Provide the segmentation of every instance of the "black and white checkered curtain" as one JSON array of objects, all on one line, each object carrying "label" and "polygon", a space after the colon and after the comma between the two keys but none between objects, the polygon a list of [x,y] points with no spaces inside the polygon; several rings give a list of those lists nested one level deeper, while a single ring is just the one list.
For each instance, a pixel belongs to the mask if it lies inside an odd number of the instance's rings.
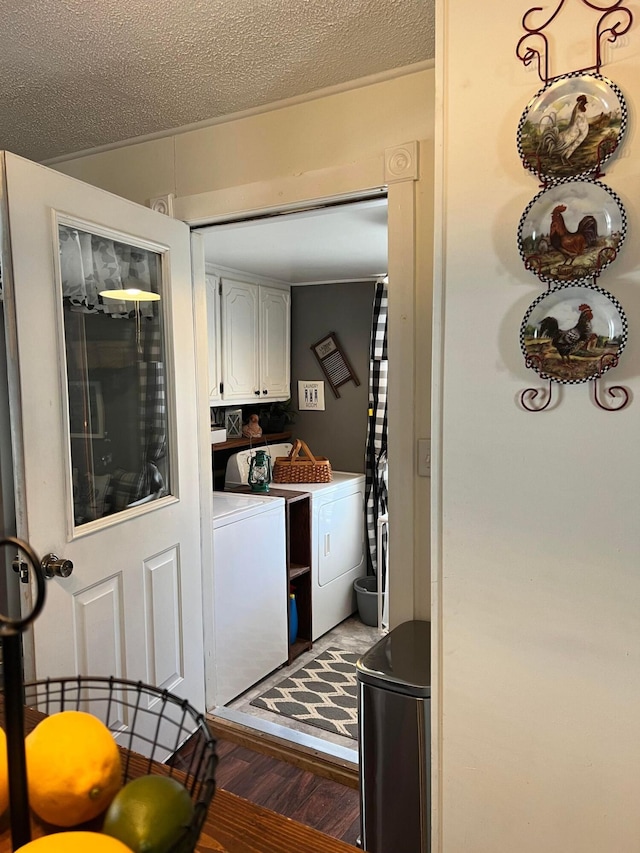
[{"label": "black and white checkered curtain", "polygon": [[[366,510],[369,553],[369,572],[378,576],[378,582],[382,587],[384,579],[385,554],[378,554],[378,542],[377,537],[378,519],[387,512],[388,497],[387,490],[387,382],[388,367],[387,346],[387,320],[388,310],[387,283],[378,282],[374,301],[371,339],[369,381],[369,413],[365,464],[366,480]],[[386,553],[386,525],[382,541],[382,548]]]},{"label": "black and white checkered curtain", "polygon": [[162,345],[161,330],[158,324],[143,323],[144,335],[144,360],[139,363],[140,397],[140,426],[142,461],[143,470],[145,475],[144,492],[147,495],[161,490],[164,484],[159,469],[159,464],[166,454],[167,446],[167,410],[164,363],[162,359]]}]

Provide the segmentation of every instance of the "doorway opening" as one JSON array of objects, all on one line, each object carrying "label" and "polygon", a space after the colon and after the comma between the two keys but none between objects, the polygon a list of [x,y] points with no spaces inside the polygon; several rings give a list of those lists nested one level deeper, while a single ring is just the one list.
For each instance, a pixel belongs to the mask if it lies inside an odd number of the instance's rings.
[{"label": "doorway opening", "polygon": [[[302,438],[315,454],[328,457],[334,470],[364,479],[369,401],[369,369],[372,317],[376,285],[387,273],[387,199],[378,193],[376,197],[301,211],[259,216],[246,220],[195,228],[203,237],[206,276],[290,288],[291,308],[291,408],[296,418],[290,429],[292,436]],[[357,740],[336,731],[326,730],[257,706],[252,702],[329,650],[341,650],[359,657],[381,637],[378,627],[362,623],[353,596],[353,613],[314,638],[312,646],[289,664],[277,669],[211,713],[216,718],[243,725],[349,761],[357,761]],[[310,346],[329,332],[336,333],[361,384],[348,383],[339,388],[340,398],[335,397]],[[324,410],[306,410],[298,398],[298,383],[324,382]],[[225,489],[229,455],[213,446],[214,489]],[[364,505],[360,515],[364,561],[361,574],[367,573],[367,549]],[[213,412],[220,418],[220,412],[233,404],[223,400],[210,400]],[[251,405],[242,405],[243,415],[250,414]]]}]

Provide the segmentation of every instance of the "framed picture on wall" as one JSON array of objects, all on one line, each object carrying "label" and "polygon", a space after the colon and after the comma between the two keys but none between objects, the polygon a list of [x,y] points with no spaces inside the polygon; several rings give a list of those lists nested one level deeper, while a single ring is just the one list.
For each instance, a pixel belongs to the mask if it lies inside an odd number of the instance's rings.
[{"label": "framed picture on wall", "polygon": [[324,386],[324,381],[312,381],[298,380],[298,410],[308,410],[325,411]]}]

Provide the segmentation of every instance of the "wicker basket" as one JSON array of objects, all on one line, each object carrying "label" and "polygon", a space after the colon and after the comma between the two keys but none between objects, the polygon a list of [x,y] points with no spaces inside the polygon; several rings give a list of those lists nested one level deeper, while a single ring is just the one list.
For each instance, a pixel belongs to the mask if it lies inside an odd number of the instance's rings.
[{"label": "wicker basket", "polygon": [[[296,439],[290,452],[287,457],[277,457],[273,467],[273,482],[278,483],[288,483],[292,484],[303,483],[329,483],[332,479],[332,470],[329,460],[324,457],[314,456],[304,441]],[[306,457],[299,456],[301,449]]]},{"label": "wicker basket", "polygon": [[[25,700],[27,707],[47,715],[64,710],[85,710],[100,718],[113,733],[118,745],[124,748],[122,755],[123,784],[142,775],[157,773],[174,777],[189,791],[195,807],[192,821],[168,853],[193,853],[215,790],[214,774],[217,762],[214,739],[203,716],[186,701],[166,691],[136,682],[107,677],[74,677],[25,683]],[[174,757],[187,740],[189,745],[182,756]]]}]

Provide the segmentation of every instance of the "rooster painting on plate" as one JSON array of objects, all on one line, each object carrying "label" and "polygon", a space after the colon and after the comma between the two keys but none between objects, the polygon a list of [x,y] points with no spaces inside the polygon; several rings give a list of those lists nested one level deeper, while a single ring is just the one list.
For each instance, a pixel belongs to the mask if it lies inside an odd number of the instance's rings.
[{"label": "rooster painting on plate", "polygon": [[568,263],[572,263],[576,257],[584,254],[586,250],[596,245],[597,237],[597,223],[594,215],[586,215],[580,219],[575,232],[570,231],[567,227],[563,215],[567,209],[566,205],[557,205],[552,211],[549,238],[551,246],[563,255]]},{"label": "rooster painting on plate", "polygon": [[534,368],[541,376],[563,382],[583,382],[595,377],[615,364],[625,342],[625,322],[621,308],[611,295],[599,289],[583,286],[557,287],[538,298],[525,317],[521,330],[521,342],[528,366]]},{"label": "rooster painting on plate", "polygon": [[566,329],[566,321],[559,322],[557,318],[551,314],[547,315],[541,320],[534,340],[529,340],[527,349],[535,358],[544,372],[562,380],[582,380],[598,372],[599,361],[607,348],[608,341],[600,340],[592,328],[593,314],[591,306],[586,302],[580,304],[577,309],[579,313],[577,322]]},{"label": "rooster painting on plate", "polygon": [[566,330],[561,330],[556,318],[552,316],[547,316],[541,321],[539,329],[540,336],[550,338],[552,347],[559,355],[562,362],[569,363],[572,354],[581,349],[588,350],[597,343],[597,336],[592,330],[591,322],[593,318],[593,312],[588,304],[584,303],[579,306],[580,316],[575,326]]},{"label": "rooster painting on plate", "polygon": [[538,93],[523,112],[518,129],[518,149],[525,167],[540,178],[549,179],[584,176],[597,172],[616,150],[626,127],[626,105],[622,94],[613,83],[597,75],[586,74],[558,78]]},{"label": "rooster painting on plate", "polygon": [[586,113],[587,96],[582,94],[577,97],[568,125],[563,129],[559,128],[555,111],[543,116],[539,126],[540,138],[536,154],[543,154],[550,158],[558,158],[561,164],[568,164],[573,154],[586,138],[589,130],[589,123]]},{"label": "rooster painting on plate", "polygon": [[618,255],[626,233],[626,215],[618,198],[607,186],[595,181],[570,180],[556,185],[549,186],[534,198],[521,218],[518,235],[520,250],[526,268],[544,281],[570,283],[597,277]]}]

